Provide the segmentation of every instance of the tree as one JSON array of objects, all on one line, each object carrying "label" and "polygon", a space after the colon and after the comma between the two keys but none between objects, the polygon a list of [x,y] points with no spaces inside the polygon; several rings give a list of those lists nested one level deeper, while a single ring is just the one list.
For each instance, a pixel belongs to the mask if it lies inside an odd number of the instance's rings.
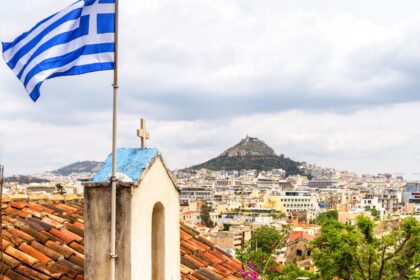
[{"label": "tree", "polygon": [[251,250],[254,250],[258,248],[262,250],[263,252],[268,254],[272,254],[277,246],[281,243],[282,236],[279,231],[275,228],[271,226],[263,226],[255,230],[251,237],[250,242]]},{"label": "tree", "polygon": [[301,269],[295,265],[293,264],[286,264],[283,268],[282,272],[280,272],[278,276],[274,276],[272,280],[295,280],[299,277],[305,277],[311,280],[314,279],[318,279],[316,274],[309,271],[306,271]]},{"label": "tree", "polygon": [[321,224],[322,222],[326,220],[331,219],[338,221],[338,211],[336,210],[328,210],[330,211],[323,212],[318,215],[313,221],[313,223],[317,224]]},{"label": "tree", "polygon": [[231,226],[233,225],[231,224],[223,224],[223,231],[229,231]]},{"label": "tree", "polygon": [[56,190],[59,194],[65,194],[66,192],[65,188],[63,187],[61,183],[57,183],[55,186]]},{"label": "tree", "polygon": [[316,264],[323,279],[332,279],[335,277],[346,279],[380,280],[387,279],[404,279],[414,277],[420,266],[420,224],[415,218],[411,218],[400,221],[387,221],[380,225],[382,230],[388,232],[379,237],[375,237],[374,233],[375,225],[369,218],[360,215],[356,220],[356,226],[342,224],[337,221],[330,219],[323,221],[321,228],[321,236],[313,241],[315,266]]},{"label": "tree", "polygon": [[206,203],[201,206],[200,213],[201,223],[206,226],[212,228],[216,225],[215,224],[212,220],[210,216],[210,212],[212,212],[212,208],[209,204],[208,206]]},{"label": "tree", "polygon": [[251,238],[243,248],[236,250],[237,257],[245,266],[243,273],[244,279],[252,279],[256,275],[267,277],[264,279],[274,279],[273,277],[277,275],[277,264],[275,260],[274,254],[276,250],[282,243],[282,239],[286,232],[286,230],[280,233],[277,229],[271,226],[262,226],[253,232]]},{"label": "tree", "polygon": [[374,217],[375,219],[379,219],[379,215],[378,211],[374,208],[372,208],[369,206],[365,206],[365,208],[364,208],[366,212],[370,212],[373,218]]}]

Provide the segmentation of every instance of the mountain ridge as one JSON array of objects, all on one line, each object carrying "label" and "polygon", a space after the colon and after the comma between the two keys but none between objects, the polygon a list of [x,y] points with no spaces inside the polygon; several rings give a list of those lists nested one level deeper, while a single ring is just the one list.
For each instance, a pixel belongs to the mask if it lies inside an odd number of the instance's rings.
[{"label": "mountain ridge", "polygon": [[67,176],[73,173],[96,173],[102,167],[103,163],[104,162],[90,161],[79,161],[75,162],[55,170],[51,172],[56,175]]},{"label": "mountain ridge", "polygon": [[282,155],[277,155],[274,150],[263,141],[255,137],[247,136],[237,144],[227,149],[218,156],[203,163],[195,165],[188,169],[196,170],[201,169],[207,169],[215,171],[220,170],[224,170],[229,171],[233,170],[254,169],[260,171],[268,171],[274,169],[284,169],[288,175],[295,175],[300,173],[299,169],[300,163]]}]

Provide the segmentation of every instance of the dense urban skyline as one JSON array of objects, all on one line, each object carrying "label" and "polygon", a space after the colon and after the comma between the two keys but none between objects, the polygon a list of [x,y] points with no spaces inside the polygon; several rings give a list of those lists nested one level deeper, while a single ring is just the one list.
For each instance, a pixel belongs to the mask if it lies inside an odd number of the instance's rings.
[{"label": "dense urban skyline", "polygon": [[[417,77],[420,61],[418,48],[420,41],[420,2],[404,0],[398,7],[390,1],[346,1],[342,3],[331,1],[273,1],[220,1],[202,2],[183,0],[176,3],[169,1],[140,1],[122,1],[121,30],[121,88],[119,134],[119,146],[137,146],[135,134],[139,117],[146,117],[152,138],[149,144],[162,150],[170,168],[183,167],[204,161],[215,156],[248,134],[260,138],[276,150],[296,160],[364,173],[392,172],[415,178],[420,171],[418,137],[415,122],[420,105],[419,84]],[[104,160],[111,147],[111,72],[48,81],[42,89],[43,94],[37,103],[33,104],[16,78],[4,63],[0,63],[0,88],[3,106],[0,115],[0,162],[5,163],[7,175],[50,170],[78,160]],[[33,23],[66,6],[73,1],[33,1],[30,6],[25,1],[6,0],[0,13],[0,40],[8,41],[30,28]]]}]

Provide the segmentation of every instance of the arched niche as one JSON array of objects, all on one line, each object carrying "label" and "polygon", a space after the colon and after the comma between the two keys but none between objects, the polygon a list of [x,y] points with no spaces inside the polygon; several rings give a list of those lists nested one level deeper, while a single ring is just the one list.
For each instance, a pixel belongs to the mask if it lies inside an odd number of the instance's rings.
[{"label": "arched niche", "polygon": [[152,249],[151,251],[152,255],[152,280],[165,280],[165,210],[163,204],[158,202],[153,206],[152,221],[152,229],[151,233],[152,245],[151,243]]}]

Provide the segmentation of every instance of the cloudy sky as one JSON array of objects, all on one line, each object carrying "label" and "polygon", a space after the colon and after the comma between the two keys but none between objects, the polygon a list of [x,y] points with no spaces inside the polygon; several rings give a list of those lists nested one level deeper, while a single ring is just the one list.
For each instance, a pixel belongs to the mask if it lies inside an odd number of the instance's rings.
[{"label": "cloudy sky", "polygon": [[[215,156],[247,135],[259,137],[278,152],[297,160],[364,173],[404,173],[406,177],[420,178],[420,128],[418,124],[420,107],[420,1],[348,0],[222,0],[121,0],[121,72],[119,134],[119,146],[138,146],[136,131],[140,117],[146,117],[152,138],[149,145],[161,150],[170,168],[179,168],[201,162]],[[0,61],[0,163],[5,163],[7,174],[25,174],[54,169],[78,160],[103,160],[111,149],[112,72],[93,73],[88,75],[50,80],[43,85],[41,98],[34,104],[11,71]],[[10,41],[40,20],[70,4],[75,0],[3,0],[0,15],[0,41]]]}]

